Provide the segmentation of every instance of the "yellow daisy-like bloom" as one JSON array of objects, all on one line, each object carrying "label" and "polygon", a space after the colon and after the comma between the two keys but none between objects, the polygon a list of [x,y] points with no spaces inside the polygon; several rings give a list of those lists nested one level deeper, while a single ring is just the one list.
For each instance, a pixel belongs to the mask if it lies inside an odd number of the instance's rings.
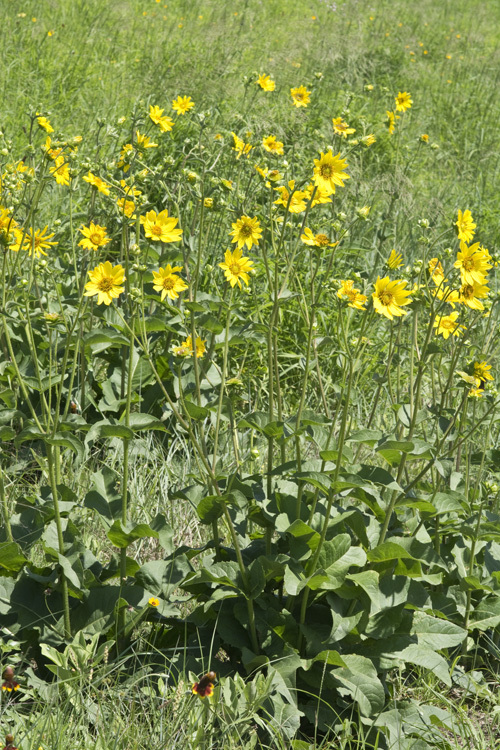
[{"label": "yellow daisy-like bloom", "polygon": [[292,102],[295,107],[306,107],[310,101],[310,96],[311,92],[307,90],[305,86],[299,86],[291,89]]},{"label": "yellow daisy-like bloom", "polygon": [[455,224],[457,231],[459,240],[469,243],[474,237],[476,225],[473,220],[470,210],[465,210],[462,214],[462,210],[458,210],[458,218]]},{"label": "yellow daisy-like bloom", "polygon": [[105,263],[101,263],[88,273],[90,280],[85,286],[85,291],[84,296],[93,296],[98,295],[97,304],[104,304],[109,306],[124,290],[123,283],[125,279],[124,269],[121,265],[113,266],[107,260]]},{"label": "yellow daisy-like bloom", "polygon": [[254,244],[257,244],[262,235],[259,221],[256,216],[253,219],[247,216],[241,216],[236,222],[232,224],[233,230],[229,234],[233,237],[232,242],[237,242],[237,247],[238,249],[246,245],[249,251]]},{"label": "yellow daisy-like bloom", "polygon": [[270,75],[263,74],[259,75],[257,83],[264,91],[271,92],[275,90],[275,83],[270,77]]},{"label": "yellow daisy-like bloom", "polygon": [[69,164],[65,161],[65,157],[62,155],[55,158],[55,166],[49,168],[49,172],[54,175],[55,180],[57,184],[64,186],[69,186],[70,182]]},{"label": "yellow daisy-like bloom", "polygon": [[158,607],[160,603],[159,599],[155,597],[150,597],[148,601],[148,604],[153,607]]},{"label": "yellow daisy-like bloom", "polygon": [[153,148],[159,145],[155,143],[152,143],[150,138],[144,134],[141,134],[137,129],[136,134],[137,143],[137,147],[139,150]]},{"label": "yellow daisy-like bloom", "polygon": [[411,94],[407,92],[399,92],[395,99],[396,107],[396,111],[400,111],[404,112],[412,107],[413,102],[411,98]]},{"label": "yellow daisy-like bloom", "polygon": [[391,281],[388,276],[382,279],[378,277],[374,285],[376,290],[372,295],[373,302],[376,312],[383,315],[389,319],[407,314],[402,308],[406,305],[410,304],[412,300],[408,298],[411,292],[405,289],[407,282],[400,280]]},{"label": "yellow daisy-like bloom", "polygon": [[475,281],[480,283],[484,281],[488,271],[492,266],[488,262],[487,256],[481,249],[479,241],[472,246],[467,246],[463,240],[460,244],[460,250],[457,255],[457,259],[453,266],[460,269],[462,284],[471,284]]},{"label": "yellow daisy-like bloom", "polygon": [[301,238],[303,243],[309,246],[320,247],[334,247],[339,243],[332,243],[329,238],[326,234],[320,233],[315,235],[310,228],[305,227],[303,235],[302,233]]},{"label": "yellow daisy-like bloom", "polygon": [[436,286],[440,286],[448,280],[444,278],[444,270],[442,265],[438,258],[433,258],[429,260],[428,267],[429,272],[432,279]]},{"label": "yellow daisy-like bloom", "polygon": [[420,139],[422,142],[427,143],[429,142],[429,135],[427,134],[421,134]]},{"label": "yellow daisy-like bloom", "polygon": [[293,191],[290,199],[290,193],[284,185],[274,189],[280,193],[280,198],[273,202],[278,205],[283,205],[286,209],[287,205],[290,213],[300,213],[306,210],[307,192],[298,190],[294,191],[295,181],[291,179],[288,183],[289,190]]},{"label": "yellow daisy-like bloom", "polygon": [[475,361],[474,364],[474,377],[476,378],[478,386],[484,387],[485,382],[495,380],[490,372],[492,365],[488,365],[486,361],[479,362]]},{"label": "yellow daisy-like bloom", "polygon": [[4,238],[5,242],[8,242],[13,234],[18,225],[7,208],[0,206],[0,235]]},{"label": "yellow daisy-like bloom", "polygon": [[482,398],[484,391],[481,387],[477,386],[479,387],[472,387],[468,393],[468,397]]},{"label": "yellow daisy-like bloom", "polygon": [[342,116],[337,118],[332,118],[333,129],[336,134],[340,135],[346,139],[348,135],[356,133],[355,129],[348,126],[347,122],[342,119]]},{"label": "yellow daisy-like bloom", "polygon": [[161,299],[162,301],[167,297],[173,300],[179,297],[179,292],[183,291],[189,287],[176,273],[182,271],[182,266],[176,266],[172,267],[168,264],[164,269],[160,267],[158,272],[153,271],[154,282],[153,285],[154,290],[161,293]]},{"label": "yellow daisy-like bloom", "polygon": [[128,143],[122,147],[119,160],[117,163],[117,168],[123,168],[123,171],[126,172],[130,169],[130,164],[127,163],[129,157],[133,154],[134,150],[132,144]]},{"label": "yellow daisy-like bloom", "polygon": [[84,235],[84,238],[78,244],[78,245],[91,250],[97,251],[99,247],[103,247],[112,240],[106,235],[106,228],[92,222],[91,222],[89,227],[84,227],[78,230]]},{"label": "yellow daisy-like bloom", "polygon": [[232,180],[224,179],[226,178],[221,178],[221,183],[229,190],[233,190],[234,186],[234,184]]},{"label": "yellow daisy-like bloom", "polygon": [[452,312],[450,315],[438,317],[433,321],[433,325],[436,330],[436,335],[442,335],[445,340],[451,335],[458,336],[466,329],[464,325],[459,325],[456,321],[459,316],[459,312]]},{"label": "yellow daisy-like bloom", "polygon": [[363,310],[367,300],[366,296],[360,293],[359,289],[354,288],[354,280],[341,280],[341,286],[337,292],[337,296],[341,299],[348,299],[348,306],[354,309]]},{"label": "yellow daisy-like bloom", "polygon": [[168,132],[173,129],[174,122],[169,116],[163,115],[164,109],[162,109],[156,105],[150,105],[149,110],[149,116],[153,123],[159,126],[159,127],[162,132]]},{"label": "yellow daisy-like bloom", "polygon": [[183,115],[189,112],[195,105],[194,101],[192,100],[190,96],[178,96],[178,98],[172,101],[172,107],[177,115]]},{"label": "yellow daisy-like bloom", "polygon": [[[188,336],[186,340],[182,342],[180,346],[174,346],[172,350],[176,356],[181,356],[185,357],[193,355],[192,337]],[[199,336],[196,339],[196,357],[199,358],[203,357],[206,352],[206,339],[202,340]]]},{"label": "yellow daisy-like bloom", "polygon": [[37,116],[37,121],[38,125],[48,133],[54,132],[54,130],[50,122],[46,117],[42,116]]},{"label": "yellow daisy-like bloom", "polygon": [[31,228],[25,235],[23,241],[23,230],[15,228],[14,233],[16,239],[15,243],[10,246],[11,250],[17,252],[21,249],[28,252],[31,257],[33,252],[37,258],[41,255],[48,256],[44,249],[49,249],[53,246],[59,244],[51,240],[55,233],[47,234],[48,225],[42,230],[36,230],[33,235]]},{"label": "yellow daisy-like bloom", "polygon": [[83,180],[87,182],[93,186],[97,188],[98,192],[102,193],[107,196],[110,192],[111,186],[103,181],[103,180],[89,171],[87,175],[83,176]]},{"label": "yellow daisy-like bloom", "polygon": [[247,257],[242,257],[242,251],[240,247],[231,252],[228,248],[225,253],[225,259],[224,263],[219,263],[219,265],[224,271],[226,279],[233,288],[237,283],[240,288],[242,288],[240,278],[248,285],[249,273],[252,269],[253,262]]},{"label": "yellow daisy-like bloom", "polygon": [[279,155],[285,154],[283,148],[284,144],[276,139],[277,136],[271,135],[267,137],[264,137],[262,143],[265,150],[271,153]]},{"label": "yellow daisy-like bloom", "polygon": [[385,264],[391,269],[396,269],[400,267],[403,263],[403,259],[402,254],[398,253],[394,248],[390,254]]},{"label": "yellow daisy-like bloom", "polygon": [[486,298],[489,292],[489,288],[483,283],[475,281],[471,284],[464,284],[460,289],[458,295],[451,296],[449,301],[461,303],[472,309],[479,310],[483,310],[484,306],[480,300]]},{"label": "yellow daisy-like bloom", "polygon": [[345,159],[340,159],[340,152],[334,157],[331,150],[325,154],[321,153],[320,159],[314,159],[314,182],[321,190],[329,194],[335,193],[336,186],[344,186],[343,180],[347,180],[351,177],[344,171],[348,166]]},{"label": "yellow daisy-like bloom", "polygon": [[361,138],[361,142],[367,147],[369,147],[372,145],[376,142],[376,137],[372,134],[367,134]]},{"label": "yellow daisy-like bloom", "polygon": [[311,203],[311,208],[322,204],[331,203],[332,201],[331,197],[332,193],[324,190],[313,184],[309,184],[305,189],[306,195],[309,201],[315,187],[314,197]]},{"label": "yellow daisy-like bloom", "polygon": [[253,147],[250,143],[246,143],[233,132],[232,132],[234,143],[232,150],[237,151],[237,160],[244,154],[248,159],[249,154]]},{"label": "yellow daisy-like bloom", "polygon": [[397,115],[392,111],[386,111],[386,113],[388,120],[388,131],[391,136],[395,131],[395,121],[396,119],[400,119],[398,115]]},{"label": "yellow daisy-like bloom", "polygon": [[147,212],[145,216],[141,215],[140,222],[144,227],[146,237],[154,241],[159,241],[168,243],[180,241],[182,234],[182,230],[176,227],[178,219],[169,216],[166,209],[157,214],[154,210]]},{"label": "yellow daisy-like bloom", "polygon": [[125,217],[135,219],[136,217],[134,213],[136,206],[134,202],[130,200],[123,198],[118,198],[117,201],[117,205],[120,209],[121,213],[125,215]]}]

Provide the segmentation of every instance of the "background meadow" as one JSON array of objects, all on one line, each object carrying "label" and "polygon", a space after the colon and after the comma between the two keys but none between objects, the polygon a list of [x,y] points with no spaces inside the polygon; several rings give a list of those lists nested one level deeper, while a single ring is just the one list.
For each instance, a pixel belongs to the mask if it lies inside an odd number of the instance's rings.
[{"label": "background meadow", "polygon": [[[121,2],[0,0],[2,16],[1,208],[0,445],[0,664],[3,676],[0,718],[6,748],[128,747],[277,748],[489,748],[498,746],[498,683],[500,607],[498,361],[498,139],[499,13],[493,2],[258,2],[125,0]],[[321,167],[335,156],[335,192]],[[295,106],[291,91],[305,86],[305,106]]]}]

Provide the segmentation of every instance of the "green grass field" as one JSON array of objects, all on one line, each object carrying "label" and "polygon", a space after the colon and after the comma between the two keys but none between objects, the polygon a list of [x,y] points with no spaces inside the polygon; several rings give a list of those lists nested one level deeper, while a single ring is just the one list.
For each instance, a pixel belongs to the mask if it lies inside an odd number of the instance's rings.
[{"label": "green grass field", "polygon": [[500,431],[497,375],[500,358],[498,299],[500,6],[473,0],[362,3],[357,0],[173,0],[0,0],[2,46],[0,136],[0,669],[0,726],[7,750],[198,748],[205,750],[410,750],[500,747]]}]

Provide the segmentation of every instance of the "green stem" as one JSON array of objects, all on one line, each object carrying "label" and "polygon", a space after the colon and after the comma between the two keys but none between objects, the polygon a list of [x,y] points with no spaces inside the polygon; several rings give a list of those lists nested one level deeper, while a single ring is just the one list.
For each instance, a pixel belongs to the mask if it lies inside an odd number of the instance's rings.
[{"label": "green stem", "polygon": [[[52,446],[46,444],[46,450],[49,480],[52,496],[54,512],[54,517],[57,533],[59,554],[63,557],[65,552],[62,527],[56,478],[55,466]],[[70,639],[71,633],[68,585],[63,569],[60,567],[60,575],[63,604],[63,611],[65,638]]]},{"label": "green stem", "polygon": [[4,476],[2,468],[0,466],[0,499],[2,508],[7,539],[10,542],[14,542],[10,523],[10,519],[5,491]]}]

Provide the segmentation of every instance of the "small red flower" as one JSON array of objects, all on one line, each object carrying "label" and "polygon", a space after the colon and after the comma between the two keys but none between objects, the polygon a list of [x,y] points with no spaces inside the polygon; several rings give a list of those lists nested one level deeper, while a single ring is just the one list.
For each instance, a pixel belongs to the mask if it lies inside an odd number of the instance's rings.
[{"label": "small red flower", "polygon": [[14,745],[14,738],[12,734],[7,734],[5,737],[6,744],[3,750],[18,750]]},{"label": "small red flower", "polygon": [[202,698],[212,695],[214,686],[214,682],[216,678],[216,672],[210,671],[203,676],[200,680],[193,685],[192,692]]},{"label": "small red flower", "polygon": [[2,691],[9,691],[7,692],[17,691],[19,688],[19,683],[15,679],[15,675],[13,667],[6,667],[2,674],[2,678],[4,681],[1,687]]}]

